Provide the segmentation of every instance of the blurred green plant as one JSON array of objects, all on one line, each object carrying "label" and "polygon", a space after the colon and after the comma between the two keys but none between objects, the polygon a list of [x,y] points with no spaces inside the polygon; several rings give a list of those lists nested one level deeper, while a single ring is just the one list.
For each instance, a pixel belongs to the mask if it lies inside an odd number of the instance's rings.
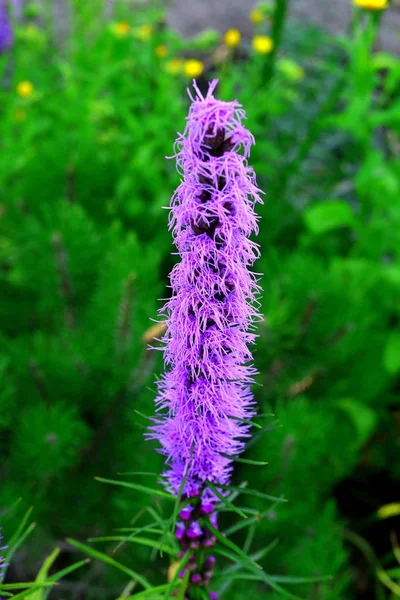
[{"label": "blurred green plant", "polygon": [[[14,49],[0,57],[0,272],[2,299],[0,306],[0,453],[0,508],[10,506],[22,495],[24,504],[35,503],[39,534],[25,545],[24,562],[13,556],[27,581],[36,577],[37,557],[47,555],[60,538],[105,538],[114,528],[131,527],[142,538],[149,535],[142,518],[151,515],[154,530],[171,517],[161,498],[123,487],[100,486],[93,476],[115,479],[116,472],[160,472],[161,461],[142,434],[153,411],[152,381],[161,368],[158,353],[146,350],[147,344],[157,345],[162,325],[151,326],[161,296],[168,296],[167,275],[173,263],[165,209],[180,177],[166,157],[188,110],[185,88],[193,75],[220,78],[219,94],[222,99],[240,98],[257,142],[251,159],[267,197],[258,238],[263,254],[257,268],[264,273],[263,315],[255,358],[260,373],[257,394],[260,415],[274,413],[276,418],[262,417],[245,459],[270,463],[266,468],[237,463],[236,488],[245,483],[259,492],[289,499],[272,508],[247,495],[252,512],[244,528],[224,511],[223,525],[237,547],[276,574],[278,586],[291,580],[292,593],[308,600],[344,600],[355,597],[354,581],[360,578],[350,550],[360,538],[371,547],[359,519],[343,524],[349,515],[336,500],[337,486],[385,475],[394,489],[399,480],[400,268],[399,254],[400,208],[400,60],[373,47],[382,12],[355,7],[351,34],[334,39],[316,29],[286,21],[287,2],[257,6],[250,16],[258,43],[242,36],[233,49],[213,30],[186,41],[167,27],[162,3],[135,4],[134,13],[126,2],[116,2],[112,23],[105,23],[101,2],[71,2],[70,33],[59,40],[49,11],[28,5],[25,22],[17,25]],[[156,553],[154,545],[124,544],[115,559],[165,593],[168,567]],[[134,588],[116,568],[105,571],[108,547],[86,570],[85,598],[129,597]],[[266,592],[264,583],[245,578],[231,565],[221,569],[220,591],[233,600]],[[385,491],[368,486],[368,510],[386,503]],[[68,569],[74,562],[63,541],[61,558]],[[75,579],[62,593],[75,598],[80,584]],[[385,598],[384,583],[377,581],[377,600]],[[48,559],[40,581],[48,580],[52,559]],[[397,574],[389,569],[386,575],[397,585]],[[332,575],[334,580],[305,580]],[[371,562],[369,575],[377,573]]]}]

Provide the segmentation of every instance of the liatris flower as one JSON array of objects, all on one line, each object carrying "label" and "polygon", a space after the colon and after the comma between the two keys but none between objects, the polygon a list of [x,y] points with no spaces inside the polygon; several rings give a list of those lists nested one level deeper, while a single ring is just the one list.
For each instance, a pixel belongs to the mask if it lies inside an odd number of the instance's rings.
[{"label": "liatris flower", "polygon": [[6,0],[0,0],[0,54],[4,52],[10,48],[13,44],[14,38],[13,30],[9,15],[8,8]]},{"label": "liatris flower", "polygon": [[[170,226],[181,260],[173,269],[170,278],[173,295],[160,312],[166,313],[168,329],[164,337],[165,344],[164,355],[167,371],[158,384],[158,415],[148,437],[158,438],[170,468],[165,474],[168,486],[176,495],[182,487],[185,504],[181,511],[176,533],[184,552],[212,546],[216,541],[208,524],[218,527],[214,511],[215,495],[207,486],[207,482],[224,485],[229,483],[232,469],[231,460],[244,449],[244,440],[249,434],[248,420],[254,413],[254,402],[250,389],[255,373],[248,345],[255,341],[254,322],[259,319],[256,296],[260,290],[256,277],[249,269],[259,254],[257,245],[249,239],[250,234],[258,230],[254,204],[261,201],[253,170],[247,163],[250,147],[254,142],[253,135],[241,124],[246,115],[238,102],[222,102],[212,96],[218,81],[212,81],[204,98],[194,82],[196,95],[192,102],[185,131],[176,142],[178,169],[183,173],[183,179],[171,201]],[[211,578],[212,564],[204,565],[191,576],[191,583],[204,585]]]},{"label": "liatris flower", "polygon": [[[0,548],[0,583],[2,582],[3,578],[3,572],[4,568],[8,565],[4,562],[4,557],[1,556],[2,551],[6,550],[7,548],[7,546],[3,546],[1,547]],[[2,541],[3,537],[0,531],[0,544]],[[1,598],[0,596],[0,600],[2,600]]]}]

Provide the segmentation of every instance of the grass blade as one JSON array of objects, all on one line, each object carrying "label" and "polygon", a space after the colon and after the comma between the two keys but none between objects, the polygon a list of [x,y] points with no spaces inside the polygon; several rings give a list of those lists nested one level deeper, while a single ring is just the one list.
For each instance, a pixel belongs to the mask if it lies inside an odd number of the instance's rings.
[{"label": "grass blade", "polygon": [[[160,542],[149,538],[137,537],[131,538],[124,536],[104,536],[106,537],[89,538],[88,542],[99,542],[118,541],[135,543],[151,547],[160,550]],[[163,545],[163,550],[168,554],[175,556],[177,551],[174,548]]]},{"label": "grass blade", "polygon": [[213,483],[208,481],[207,485],[211,490],[221,501],[222,502],[234,512],[235,512],[245,519],[247,519],[247,515],[239,509],[233,505],[230,501],[221,494]]},{"label": "grass blade", "polygon": [[162,490],[147,487],[140,484],[133,483],[115,480],[106,479],[101,477],[94,477],[97,481],[109,484],[128,488],[137,491],[153,496],[158,496],[172,500],[176,499],[170,494]]},{"label": "grass blade", "polygon": [[121,571],[128,575],[134,580],[136,581],[146,589],[150,589],[152,587],[149,581],[145,578],[139,574],[124,565],[123,565],[107,555],[92,548],[91,547],[70,538],[67,538],[67,542],[93,558],[100,560],[105,563],[116,568]]}]

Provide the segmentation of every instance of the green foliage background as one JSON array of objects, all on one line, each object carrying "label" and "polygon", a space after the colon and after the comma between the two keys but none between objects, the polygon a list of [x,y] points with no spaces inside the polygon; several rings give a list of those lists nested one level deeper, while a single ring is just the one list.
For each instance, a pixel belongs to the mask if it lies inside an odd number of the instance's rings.
[{"label": "green foliage background", "polygon": [[[262,560],[267,570],[282,577],[334,575],[331,582],[293,585],[290,590],[309,600],[342,600],[375,590],[370,597],[385,598],[384,588],[373,582],[373,572],[353,548],[346,531],[369,535],[362,518],[370,518],[398,486],[400,334],[400,157],[400,62],[396,57],[371,51],[379,16],[355,11],[352,32],[346,39],[331,39],[318,30],[288,24],[280,46],[285,16],[280,2],[271,30],[276,43],[272,56],[257,56],[248,42],[220,57],[221,40],[209,32],[188,43],[164,26],[162,7],[151,4],[130,13],[126,4],[117,5],[115,20],[130,22],[129,36],[116,36],[115,25],[104,23],[98,2],[75,3],[70,35],[64,41],[56,40],[48,14],[31,5],[24,25],[18,26],[14,50],[0,58],[3,85],[0,91],[0,288],[0,367],[2,383],[0,394],[0,508],[11,506],[19,496],[27,507],[33,503],[37,532],[15,564],[27,580],[55,541],[109,534],[115,527],[125,527],[149,502],[149,498],[129,490],[100,485],[93,477],[135,471],[161,472],[162,462],[153,444],[143,440],[146,416],[153,414],[154,380],[162,368],[160,353],[146,351],[146,334],[163,296],[168,295],[168,274],[175,260],[164,208],[179,180],[171,155],[177,130],[182,131],[188,106],[185,75],[168,72],[168,61],[177,56],[200,56],[207,66],[201,84],[214,75],[220,77],[219,96],[240,99],[257,142],[251,160],[266,195],[258,239],[263,255],[255,268],[263,274],[262,323],[254,357],[260,373],[255,391],[260,413],[273,413],[275,417],[259,417],[264,430],[256,430],[245,457],[270,462],[266,468],[237,464],[235,483],[246,480],[251,488],[287,498],[290,502],[273,506],[247,538],[238,532],[233,540],[257,551],[279,537],[279,543]],[[120,550],[121,559],[154,582],[164,583],[168,562],[137,545]],[[84,598],[114,598],[122,591],[119,575],[99,567],[87,584]],[[249,581],[238,581],[222,597],[235,599],[265,595],[275,600],[275,592]],[[15,92],[20,81],[31,81],[35,91],[24,99]],[[390,545],[377,548],[385,565],[390,565]],[[148,39],[141,39],[139,26],[150,23],[154,29]],[[265,501],[253,497],[249,504],[265,512]],[[160,43],[168,47],[167,57],[156,56]],[[380,490],[368,485],[370,479],[383,482]],[[255,27],[265,34],[269,20]],[[223,524],[230,527],[233,517],[223,516]],[[360,502],[360,514],[347,505]],[[69,562],[71,549],[65,549],[63,561]],[[360,485],[365,497],[356,496]]]}]

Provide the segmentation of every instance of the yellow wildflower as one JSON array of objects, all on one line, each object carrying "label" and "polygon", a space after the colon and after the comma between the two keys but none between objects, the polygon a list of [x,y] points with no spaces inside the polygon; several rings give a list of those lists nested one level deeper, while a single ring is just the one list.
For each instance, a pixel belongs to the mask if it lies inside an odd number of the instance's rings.
[{"label": "yellow wildflower", "polygon": [[235,29],[230,29],[225,33],[224,38],[225,45],[231,48],[234,48],[238,46],[240,42],[241,38],[241,34],[239,30]]},{"label": "yellow wildflower", "polygon": [[258,24],[264,21],[264,15],[260,10],[256,9],[255,9],[251,11],[250,15],[250,19],[254,24]]},{"label": "yellow wildflower", "polygon": [[28,98],[32,95],[34,91],[34,87],[32,83],[29,81],[21,81],[17,86],[17,94],[22,98]]},{"label": "yellow wildflower", "polygon": [[128,22],[124,21],[119,21],[121,22],[114,23],[112,29],[113,32],[116,37],[122,38],[128,36],[131,30],[131,26]]},{"label": "yellow wildflower", "polygon": [[377,10],[382,10],[388,7],[388,0],[353,0],[354,5],[366,10],[376,11]]},{"label": "yellow wildflower", "polygon": [[158,57],[162,58],[166,56],[168,54],[168,50],[166,45],[162,44],[160,45],[158,45],[155,49],[155,53]]},{"label": "yellow wildflower", "polygon": [[253,48],[256,53],[263,55],[269,54],[272,50],[274,45],[273,41],[270,37],[261,35],[259,36],[254,36],[252,42]]},{"label": "yellow wildflower", "polygon": [[182,67],[183,61],[179,58],[174,58],[167,62],[166,68],[168,72],[175,75],[176,74],[180,73],[182,71]]},{"label": "yellow wildflower", "polygon": [[204,69],[204,65],[200,60],[196,59],[189,59],[184,62],[183,69],[184,74],[188,77],[193,78],[199,77],[202,73]]},{"label": "yellow wildflower", "polygon": [[277,70],[288,80],[292,82],[298,82],[304,78],[304,70],[294,61],[288,58],[281,58],[277,63]]},{"label": "yellow wildflower", "polygon": [[139,38],[143,40],[148,40],[151,36],[153,30],[152,26],[148,24],[144,24],[139,28],[138,33]]}]

